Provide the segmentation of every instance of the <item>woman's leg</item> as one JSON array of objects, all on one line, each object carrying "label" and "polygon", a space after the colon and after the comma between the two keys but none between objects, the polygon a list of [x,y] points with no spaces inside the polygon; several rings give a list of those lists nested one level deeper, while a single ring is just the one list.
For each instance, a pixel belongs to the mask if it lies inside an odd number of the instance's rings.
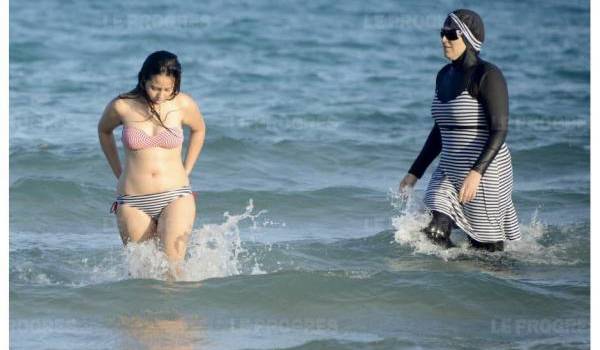
[{"label": "woman's leg", "polygon": [[477,241],[470,237],[468,237],[470,242],[471,247],[478,249],[481,249],[489,251],[489,252],[502,251],[504,250],[504,241],[492,242],[481,242]]},{"label": "woman's leg", "polygon": [[142,242],[156,237],[157,229],[157,222],[151,218],[148,214],[137,208],[124,204],[119,204],[116,209],[117,223],[122,240],[124,245],[130,242]]},{"label": "woman's leg", "polygon": [[176,278],[180,276],[180,263],[184,260],[187,248],[187,242],[192,230],[195,217],[196,207],[194,197],[191,193],[175,199],[168,204],[162,211],[159,217],[158,222],[157,230],[166,255],[172,267],[172,273]]},{"label": "woman's leg", "polygon": [[448,248],[453,246],[453,245],[450,239],[451,231],[454,224],[453,220],[448,216],[440,212],[436,211],[432,211],[433,216],[431,221],[427,227],[422,230],[430,240],[439,245]]}]

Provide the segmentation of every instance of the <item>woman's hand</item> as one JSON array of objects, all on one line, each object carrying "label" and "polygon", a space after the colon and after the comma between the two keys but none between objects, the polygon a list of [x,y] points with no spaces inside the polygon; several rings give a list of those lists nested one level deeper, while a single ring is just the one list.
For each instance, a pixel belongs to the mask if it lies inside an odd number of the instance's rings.
[{"label": "woman's hand", "polygon": [[416,183],[418,180],[416,176],[410,173],[407,173],[403,179],[401,181],[399,185],[399,190],[400,192],[404,192],[407,188],[408,187],[413,188]]},{"label": "woman's hand", "polygon": [[479,186],[482,175],[478,172],[474,170],[471,170],[466,177],[460,190],[459,195],[459,202],[463,204],[470,202],[471,200],[475,198],[477,190]]}]

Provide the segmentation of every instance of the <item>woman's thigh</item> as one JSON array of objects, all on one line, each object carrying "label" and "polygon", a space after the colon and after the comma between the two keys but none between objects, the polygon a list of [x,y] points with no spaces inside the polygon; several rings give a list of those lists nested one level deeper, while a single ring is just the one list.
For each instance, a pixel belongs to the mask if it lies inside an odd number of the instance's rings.
[{"label": "woman's thigh", "polygon": [[157,225],[156,220],[154,220],[147,214],[138,208],[132,207],[126,204],[119,204],[116,212],[117,216],[117,223],[122,240],[125,245],[129,242],[142,242],[146,240],[155,238],[157,233]]},{"label": "woman's thigh", "polygon": [[165,248],[165,252],[171,260],[181,260],[184,258],[187,244],[187,240],[192,230],[195,217],[196,206],[193,194],[187,194],[174,200],[165,207],[159,217],[157,231],[160,238]]}]

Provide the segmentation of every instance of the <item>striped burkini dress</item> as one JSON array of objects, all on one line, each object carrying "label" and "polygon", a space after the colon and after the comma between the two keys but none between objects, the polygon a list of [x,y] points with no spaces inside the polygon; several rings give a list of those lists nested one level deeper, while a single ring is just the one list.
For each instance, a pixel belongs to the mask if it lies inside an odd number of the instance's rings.
[{"label": "striped burkini dress", "polygon": [[488,124],[482,104],[465,90],[460,95],[445,103],[438,99],[437,92],[431,107],[432,115],[441,132],[442,148],[439,163],[432,176],[425,195],[425,204],[428,209],[441,212],[451,217],[457,226],[472,238],[480,242],[494,242],[507,240],[519,240],[521,236],[517,215],[511,196],[513,185],[511,158],[508,148],[504,142],[482,177],[474,199],[466,204],[459,203],[458,195],[464,180],[481,153],[488,139]]}]

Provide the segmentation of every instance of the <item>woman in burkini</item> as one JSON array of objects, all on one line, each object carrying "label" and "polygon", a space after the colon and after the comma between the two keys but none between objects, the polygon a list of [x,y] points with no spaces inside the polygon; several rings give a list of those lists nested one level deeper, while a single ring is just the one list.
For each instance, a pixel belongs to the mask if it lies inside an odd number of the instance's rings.
[{"label": "woman in burkini", "polygon": [[[170,276],[177,279],[181,271],[181,265],[186,253],[188,236],[191,232],[195,217],[195,199],[190,185],[189,176],[201,151],[205,136],[205,125],[199,108],[190,96],[180,91],[181,67],[176,55],[166,51],[156,51],[146,58],[138,75],[138,83],[134,89],[113,99],[106,107],[98,125],[99,138],[102,149],[118,181],[117,188],[118,195],[110,210],[116,214],[118,227],[124,246],[131,242],[139,242],[158,238],[170,264]],[[122,171],[113,131],[119,125],[123,125],[121,138],[125,151],[125,167]],[[190,138],[185,162],[181,157],[184,125],[190,127]]]},{"label": "woman in burkini", "polygon": [[460,9],[448,14],[440,34],[445,57],[452,61],[437,73],[435,95],[431,108],[434,125],[420,153],[399,185],[401,191],[414,185],[434,159],[441,153],[439,164],[433,173],[425,195],[425,204],[432,214],[432,220],[423,231],[434,242],[446,247],[451,247],[450,234],[453,227],[458,227],[466,233],[472,246],[490,251],[502,251],[506,240],[517,240],[521,238],[518,220],[511,196],[513,184],[511,157],[505,142],[508,126],[508,94],[505,80],[499,68],[481,59],[479,54],[484,38],[484,28],[481,16],[470,10]]}]

